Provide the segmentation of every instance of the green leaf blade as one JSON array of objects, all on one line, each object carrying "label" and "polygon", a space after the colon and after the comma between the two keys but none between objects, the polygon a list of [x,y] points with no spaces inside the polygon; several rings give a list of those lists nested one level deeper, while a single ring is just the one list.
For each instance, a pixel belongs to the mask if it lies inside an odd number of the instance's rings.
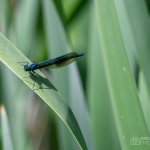
[{"label": "green leaf blade", "polygon": [[[42,98],[50,107],[62,120],[66,125],[73,135],[82,149],[87,149],[87,147],[80,129],[76,120],[73,114],[71,109],[69,107],[64,101],[60,94],[59,93],[53,86],[39,71],[36,72],[42,77],[40,78],[44,79],[44,87],[42,88],[47,88],[48,86],[48,89],[43,89],[35,90],[34,92]],[[15,74],[21,79],[30,75],[28,73],[24,71],[23,66],[22,66],[17,62],[31,62],[14,46],[1,34],[0,35],[0,60]],[[27,80],[23,80],[31,89],[33,85],[31,83],[34,81],[30,78],[25,79]],[[37,86],[39,85],[36,82]]]},{"label": "green leaf blade", "polygon": [[148,137],[148,133],[139,102],[139,99],[137,91],[134,80],[132,76],[131,69],[129,66],[127,55],[124,47],[124,43],[119,25],[114,3],[114,1],[112,0],[107,1],[103,0],[96,0],[97,12],[99,24],[99,32],[102,51],[107,81],[110,95],[114,114],[120,141],[122,149],[133,149],[133,147],[136,149],[149,149],[149,145],[133,145],[129,142],[132,140],[132,137]]}]

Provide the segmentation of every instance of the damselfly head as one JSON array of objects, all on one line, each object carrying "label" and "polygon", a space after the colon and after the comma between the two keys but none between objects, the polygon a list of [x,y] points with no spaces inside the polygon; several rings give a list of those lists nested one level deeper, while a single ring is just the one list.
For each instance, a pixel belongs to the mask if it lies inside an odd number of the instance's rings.
[{"label": "damselfly head", "polygon": [[29,68],[28,65],[24,65],[24,71],[28,71]]}]

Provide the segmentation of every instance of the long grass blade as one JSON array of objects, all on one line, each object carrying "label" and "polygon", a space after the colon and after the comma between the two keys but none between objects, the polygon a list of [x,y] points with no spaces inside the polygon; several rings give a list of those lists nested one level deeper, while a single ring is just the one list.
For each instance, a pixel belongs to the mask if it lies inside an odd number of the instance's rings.
[{"label": "long grass blade", "polygon": [[132,140],[133,137],[148,137],[148,133],[144,118],[139,103],[139,99],[137,91],[134,80],[132,75],[127,56],[124,46],[124,43],[118,20],[117,14],[114,2],[114,0],[104,1],[106,0],[96,0],[96,10],[98,18],[99,24],[99,30],[100,40],[102,51],[103,60],[106,74],[106,77],[109,89],[110,96],[117,126],[117,128],[122,149],[133,149],[133,147],[137,149],[149,149],[149,145],[133,145]]},{"label": "long grass blade", "polygon": [[33,87],[34,82],[36,87],[39,87],[39,84],[43,83],[43,89],[39,89],[34,91],[35,93],[41,97],[60,118],[65,124],[71,132],[77,141],[78,144],[80,145],[81,149],[87,149],[87,147],[80,129],[78,124],[70,108],[64,101],[64,100],[59,93],[55,87],[38,71],[37,73],[41,76],[36,75],[36,80],[37,78],[36,82],[35,82],[35,78],[32,78],[30,75],[30,78],[26,78],[26,80],[23,78],[29,76],[29,74],[23,70],[23,66],[22,66],[17,62],[30,62],[16,47],[12,44],[1,34],[0,35],[0,60],[16,75],[21,79],[22,79],[24,83],[26,83],[30,88],[34,88]]}]

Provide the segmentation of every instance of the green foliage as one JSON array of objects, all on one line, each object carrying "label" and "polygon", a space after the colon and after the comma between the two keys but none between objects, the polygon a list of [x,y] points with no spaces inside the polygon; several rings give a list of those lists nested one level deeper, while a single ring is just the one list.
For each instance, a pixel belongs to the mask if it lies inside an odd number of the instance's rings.
[{"label": "green foliage", "polygon": [[[0,36],[0,56],[1,60],[8,68],[28,85],[31,89],[34,88],[33,85],[36,87],[41,86],[42,86],[42,89],[35,90],[35,93],[41,97],[53,110],[64,122],[73,134],[74,137],[76,138],[82,149],[86,149],[86,145],[83,138],[82,134],[74,116],[70,108],[65,103],[63,99],[60,95],[55,87],[43,76],[38,71],[38,75],[35,75],[35,80],[34,78],[31,74],[29,78],[30,79],[23,80],[25,79],[23,78],[28,76],[28,73],[25,72],[22,66],[19,62],[21,62],[21,60],[24,62],[29,62],[29,60],[18,50],[6,39],[1,35]],[[41,79],[42,81],[42,85],[38,85],[41,84],[40,81]],[[35,86],[34,83],[34,81],[35,82]]]},{"label": "green foliage", "polygon": [[[1,100],[0,112],[1,120],[0,141],[2,149],[22,150],[26,149],[30,150],[37,149],[49,149],[74,150],[78,149],[101,150],[117,150],[121,149],[128,150],[145,150],[150,149],[150,130],[149,107],[150,71],[149,66],[150,62],[149,43],[150,36],[149,7],[149,1],[133,0],[94,0],[78,0],[74,1],[64,0],[61,1],[57,0],[49,1],[51,0],[36,0],[16,1],[0,0],[0,61],[2,62],[0,66],[0,102]],[[34,76],[23,70],[22,62],[40,61],[67,53],[69,51],[82,51],[86,54],[75,63],[65,67],[53,70],[49,69],[38,70]],[[43,89],[39,89],[42,85]]]}]

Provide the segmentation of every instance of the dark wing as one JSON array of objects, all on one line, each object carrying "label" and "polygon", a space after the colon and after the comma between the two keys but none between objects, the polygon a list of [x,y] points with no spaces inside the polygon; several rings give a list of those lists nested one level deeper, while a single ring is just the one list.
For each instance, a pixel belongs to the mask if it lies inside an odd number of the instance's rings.
[{"label": "dark wing", "polygon": [[37,68],[42,68],[48,66],[50,66],[52,68],[61,67],[69,64],[76,60],[77,57],[80,57],[84,55],[83,53],[69,52],[71,53],[68,53],[59,57],[53,59],[47,60],[37,64],[39,67]]}]

